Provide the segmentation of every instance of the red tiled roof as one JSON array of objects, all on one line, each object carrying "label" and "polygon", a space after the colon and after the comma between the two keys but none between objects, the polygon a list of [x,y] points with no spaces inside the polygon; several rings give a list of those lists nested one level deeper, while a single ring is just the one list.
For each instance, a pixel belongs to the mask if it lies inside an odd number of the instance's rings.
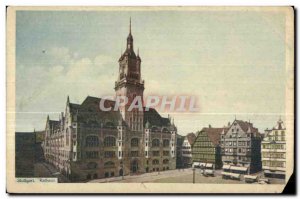
[{"label": "red tiled roof", "polygon": [[193,144],[196,139],[196,135],[194,133],[190,133],[186,135],[186,137],[188,141],[190,144],[191,146]]},{"label": "red tiled roof", "polygon": [[[256,134],[258,133],[258,129],[254,127],[253,128],[253,124],[249,122],[240,120],[234,120],[237,122],[244,132],[250,133]],[[250,132],[249,132],[249,128],[250,128]]]},{"label": "red tiled roof", "polygon": [[218,145],[220,140],[221,133],[222,133],[224,129],[225,133],[229,128],[228,127],[218,128],[213,128],[209,127],[211,128],[204,127],[201,131],[202,131],[206,132],[210,140],[214,145]]}]

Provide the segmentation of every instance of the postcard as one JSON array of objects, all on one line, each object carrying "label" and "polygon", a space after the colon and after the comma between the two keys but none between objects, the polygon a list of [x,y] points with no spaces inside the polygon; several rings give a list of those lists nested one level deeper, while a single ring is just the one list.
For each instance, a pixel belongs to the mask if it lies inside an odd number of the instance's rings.
[{"label": "postcard", "polygon": [[281,193],[294,172],[294,69],[294,7],[15,7],[7,7],[7,193],[94,193],[105,194],[198,193],[212,194],[217,193]]}]

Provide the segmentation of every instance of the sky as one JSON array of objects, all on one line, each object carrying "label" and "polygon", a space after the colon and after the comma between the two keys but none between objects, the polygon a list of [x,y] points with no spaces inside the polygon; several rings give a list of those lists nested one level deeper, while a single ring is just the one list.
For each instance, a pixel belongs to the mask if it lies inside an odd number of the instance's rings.
[{"label": "sky", "polygon": [[[236,118],[241,120],[250,121],[262,132],[267,128],[272,128],[280,117],[285,118],[285,85],[287,76],[285,69],[285,15],[279,12],[233,11],[150,11],[17,11],[16,26],[16,131],[24,132],[44,129],[47,115],[52,119],[58,119],[59,113],[64,111],[68,94],[72,103],[81,103],[88,95],[98,97],[115,94],[114,86],[118,73],[118,60],[126,45],[126,39],[129,29],[129,18],[131,17],[135,51],[139,48],[139,53],[142,60],[142,77],[145,81],[145,95],[183,95],[196,96],[198,100],[199,112],[171,113],[180,134],[184,135],[190,132],[195,132],[209,125],[213,127],[222,127]],[[162,116],[167,116],[166,111]]]}]

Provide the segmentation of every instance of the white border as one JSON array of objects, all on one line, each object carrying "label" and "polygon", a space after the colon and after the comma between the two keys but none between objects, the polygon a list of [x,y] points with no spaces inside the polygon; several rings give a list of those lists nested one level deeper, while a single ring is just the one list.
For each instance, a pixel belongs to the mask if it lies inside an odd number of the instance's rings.
[{"label": "white border", "polygon": [[[1,150],[0,155],[0,159],[4,161],[0,165],[1,177],[0,183],[1,187],[1,198],[7,198],[8,196],[6,193],[6,180],[5,175],[6,169],[4,160],[6,159],[5,153],[6,149],[5,143],[6,137],[6,99],[6,87],[5,83],[6,77],[6,73],[5,44],[6,10],[5,5],[15,5],[38,6],[42,5],[46,6],[67,5],[71,6],[78,5],[99,5],[120,6],[124,5],[133,6],[153,5],[151,6],[160,5],[208,5],[215,6],[230,5],[237,6],[235,5],[243,6],[241,5],[266,6],[295,5],[294,6],[299,9],[300,0],[280,0],[276,1],[260,0],[242,0],[225,0],[221,1],[211,0],[210,1],[204,0],[173,0],[170,2],[164,2],[157,0],[134,0],[130,1],[114,0],[102,0],[101,2],[97,0],[78,0],[74,1],[52,0],[27,0],[26,2],[23,0],[5,0],[0,2],[1,6],[1,10],[0,11],[1,15],[0,22],[1,27],[0,36],[0,43],[2,44],[0,47],[0,59],[2,63],[2,67],[0,67],[0,93],[2,97],[0,99],[0,131],[1,137],[0,142]],[[297,92],[299,92],[299,85],[297,85]],[[299,161],[299,152],[296,157]],[[299,20],[297,20],[297,26],[299,26]],[[297,58],[299,55],[299,51],[297,51]],[[299,76],[299,69],[296,75]],[[299,144],[299,134],[297,140]],[[297,125],[299,120],[297,117]],[[299,182],[299,179],[296,180]],[[79,198],[83,198],[83,196]]]}]

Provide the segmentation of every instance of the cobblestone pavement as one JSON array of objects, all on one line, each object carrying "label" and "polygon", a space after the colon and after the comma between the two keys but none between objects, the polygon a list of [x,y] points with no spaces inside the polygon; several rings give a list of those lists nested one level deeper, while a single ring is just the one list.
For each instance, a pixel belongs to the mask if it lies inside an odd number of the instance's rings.
[{"label": "cobblestone pavement", "polygon": [[[117,177],[102,179],[98,179],[90,181],[88,182],[93,183],[148,183],[192,183],[193,181],[193,173],[192,169],[186,169],[182,170],[174,170],[159,172],[148,173],[139,175],[131,176],[124,176],[123,180],[122,177]],[[195,183],[206,183],[229,184],[243,184],[246,182],[243,180],[239,181],[235,180],[228,180],[222,179],[221,173],[221,169],[216,171],[216,176],[214,177],[206,177],[202,175],[201,175],[199,170],[195,170]],[[274,184],[284,183],[284,180],[280,179],[271,179],[271,183]]]}]

